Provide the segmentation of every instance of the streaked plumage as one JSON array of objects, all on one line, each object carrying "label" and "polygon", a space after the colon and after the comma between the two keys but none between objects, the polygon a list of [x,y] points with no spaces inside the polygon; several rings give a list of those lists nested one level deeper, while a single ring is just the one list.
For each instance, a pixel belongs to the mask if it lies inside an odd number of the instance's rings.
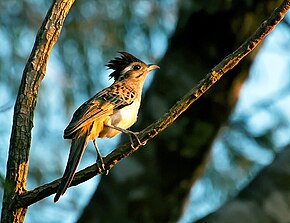
[{"label": "streaked plumage", "polygon": [[[114,70],[109,76],[114,79],[114,83],[109,87],[102,90],[80,106],[75,112],[71,121],[64,131],[64,139],[72,139],[72,142],[69,156],[66,168],[56,195],[53,201],[57,202],[61,195],[63,195],[71,183],[83,153],[89,140],[95,140],[95,138],[109,137],[110,138],[120,133],[120,131],[127,133],[133,133],[127,130],[130,127],[136,122],[141,100],[142,89],[146,76],[150,71],[159,67],[156,65],[151,64],[147,65],[143,62],[127,52],[120,52],[121,57],[117,57],[109,62],[106,66],[109,68]],[[96,143],[95,145],[96,149],[100,156]]]}]

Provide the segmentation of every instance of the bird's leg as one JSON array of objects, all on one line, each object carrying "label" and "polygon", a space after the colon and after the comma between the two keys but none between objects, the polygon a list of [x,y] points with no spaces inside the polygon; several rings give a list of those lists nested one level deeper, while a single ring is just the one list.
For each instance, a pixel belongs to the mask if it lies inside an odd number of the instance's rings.
[{"label": "bird's leg", "polygon": [[[96,161],[98,167],[101,172],[105,170],[105,166],[103,161],[102,156],[99,150],[95,139],[92,140],[95,148],[98,155],[97,159],[97,163]],[[100,160],[101,164],[102,167],[100,168],[98,164],[98,160]],[[106,174],[107,176],[109,171],[107,169]]]},{"label": "bird's leg", "polygon": [[109,127],[115,129],[128,135],[131,143],[131,147],[135,150],[133,141],[132,136],[134,136],[138,143],[138,144],[143,146],[147,143],[142,143],[138,137],[139,132],[135,132],[125,129],[121,128],[117,126],[111,125],[106,125]]}]

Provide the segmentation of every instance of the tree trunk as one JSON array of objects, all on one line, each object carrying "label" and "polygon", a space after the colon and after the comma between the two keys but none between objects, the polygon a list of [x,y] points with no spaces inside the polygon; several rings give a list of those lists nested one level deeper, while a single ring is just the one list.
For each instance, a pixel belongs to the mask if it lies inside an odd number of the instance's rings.
[{"label": "tree trunk", "polygon": [[60,0],[53,3],[38,33],[32,52],[24,70],[15,105],[14,112],[12,132],[10,140],[9,157],[8,157],[5,189],[4,193],[1,222],[5,223],[16,222],[23,222],[27,211],[28,207],[18,207],[18,196],[26,192],[26,181],[28,170],[28,165],[31,140],[31,133],[33,126],[33,122],[34,112],[37,100],[37,95],[41,82],[45,75],[47,63],[51,50],[58,38],[65,18],[74,0]]}]

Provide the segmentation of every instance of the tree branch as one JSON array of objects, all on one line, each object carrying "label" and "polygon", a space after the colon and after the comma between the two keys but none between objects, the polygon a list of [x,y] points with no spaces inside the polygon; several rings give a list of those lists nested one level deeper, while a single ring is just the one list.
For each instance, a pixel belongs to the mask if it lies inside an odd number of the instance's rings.
[{"label": "tree branch", "polygon": [[15,105],[14,112],[12,132],[10,140],[9,157],[8,156],[6,179],[7,187],[5,187],[2,212],[1,222],[23,222],[27,210],[27,206],[18,207],[17,203],[17,196],[26,192],[26,181],[28,170],[28,165],[31,140],[31,133],[33,126],[33,122],[34,112],[37,100],[37,95],[41,82],[45,75],[47,63],[51,50],[58,38],[65,18],[74,1],[75,0],[55,0],[48,12],[38,33],[30,56],[24,70]]},{"label": "tree branch", "polygon": [[[158,120],[140,132],[139,138],[142,143],[146,143],[150,139],[154,138],[158,134],[164,130],[194,102],[202,95],[227,72],[232,69],[262,41],[275,27],[283,18],[290,7],[290,0],[286,0],[277,8],[276,8],[269,18],[261,24],[254,34],[235,51],[226,57],[217,65],[193,88],[165,114]],[[22,194],[18,198],[18,203],[19,207],[24,207],[36,202],[56,192],[56,190],[61,180],[59,179]],[[120,146],[105,157],[104,161],[107,171],[115,165],[122,159],[128,156],[137,150],[140,146],[135,142],[135,148],[131,148],[129,143]],[[78,172],[75,176],[71,186],[77,185],[91,178],[100,173],[96,165],[96,163]]]}]

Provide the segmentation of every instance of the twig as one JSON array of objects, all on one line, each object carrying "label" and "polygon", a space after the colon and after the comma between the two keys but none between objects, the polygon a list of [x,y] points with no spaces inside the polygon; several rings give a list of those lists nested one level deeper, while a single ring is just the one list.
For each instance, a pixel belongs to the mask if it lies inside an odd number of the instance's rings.
[{"label": "twig", "polygon": [[[261,25],[250,38],[246,41],[234,52],[226,57],[216,66],[200,81],[198,85],[193,88],[165,114],[158,120],[140,132],[139,138],[142,143],[146,143],[148,140],[153,138],[165,129],[194,102],[202,95],[227,72],[232,69],[248,54],[266,37],[283,18],[290,7],[290,0],[286,0],[277,8],[276,8],[269,18],[261,24]],[[60,178],[52,182],[20,195],[18,198],[18,203],[21,207],[29,205],[56,192],[56,189],[60,182]],[[130,143],[120,146],[104,158],[104,162],[107,170],[111,169],[115,165],[122,159],[128,156],[137,150],[141,146],[137,144],[135,149],[131,148]],[[100,173],[95,164],[80,171],[76,174],[71,186],[77,185],[87,180]]]}]

